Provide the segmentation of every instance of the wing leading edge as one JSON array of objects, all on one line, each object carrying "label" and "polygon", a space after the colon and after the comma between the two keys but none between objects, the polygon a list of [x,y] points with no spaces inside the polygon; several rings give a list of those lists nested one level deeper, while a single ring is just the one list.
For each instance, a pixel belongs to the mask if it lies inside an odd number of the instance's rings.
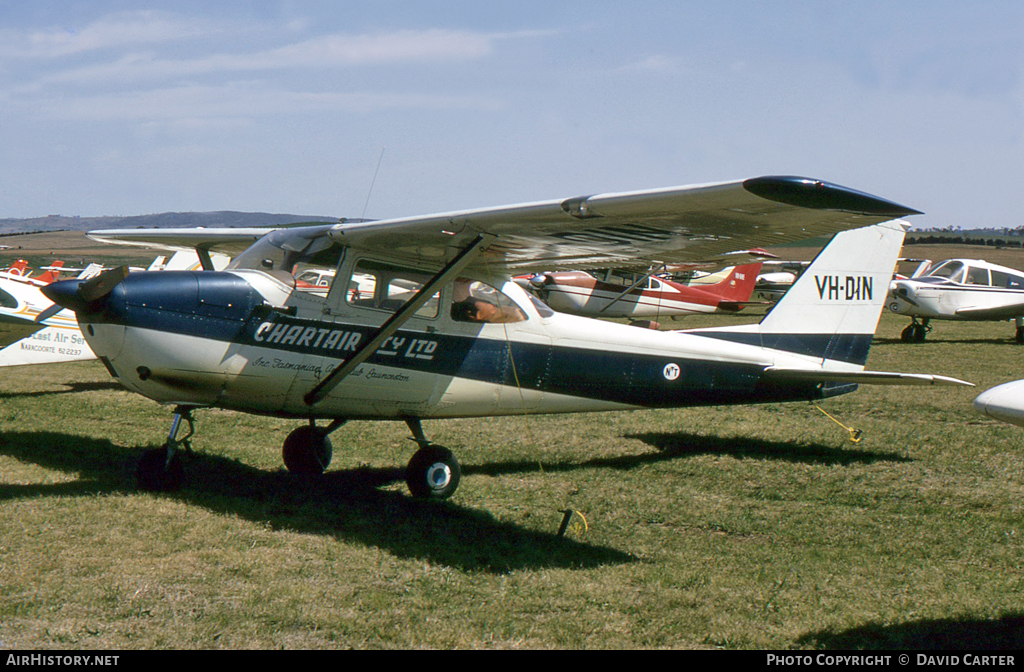
[{"label": "wing leading edge", "polygon": [[605,194],[509,206],[333,226],[331,236],[344,244],[360,249],[383,250],[411,262],[438,262],[449,259],[482,232],[499,238],[477,264],[491,264],[516,272],[609,267],[626,268],[646,267],[652,262],[686,262],[753,247],[787,243],[869,225],[920,212],[886,200],[826,182],[800,177],[761,177],[748,180],[623,193]]}]

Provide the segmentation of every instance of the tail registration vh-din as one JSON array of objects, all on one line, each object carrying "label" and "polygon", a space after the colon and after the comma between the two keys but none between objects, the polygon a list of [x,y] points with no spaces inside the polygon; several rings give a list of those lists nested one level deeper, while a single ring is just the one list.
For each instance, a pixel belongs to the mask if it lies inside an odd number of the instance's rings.
[{"label": "tail registration vh-din", "polygon": [[[305,420],[284,440],[284,462],[292,472],[321,473],[333,453],[329,433],[349,420],[404,421],[419,446],[405,470],[408,487],[415,496],[444,498],[456,491],[461,471],[453,452],[428,440],[422,420],[523,414],[562,413],[814,400],[854,391],[858,384],[970,384],[944,376],[865,371],[867,357],[907,225],[893,218],[919,213],[889,201],[821,181],[792,177],[763,177],[743,181],[584,197],[408,218],[284,229],[268,233],[235,257],[224,271],[129,273],[115,269],[90,280],[57,282],[44,290],[53,301],[76,312],[84,337],[113,377],[129,389],[175,409],[165,446],[145,452],[139,464],[140,485],[148,489],[174,488],[183,481],[182,448],[189,448],[195,410],[210,407]],[[659,332],[556,312],[511,280],[514,275],[542,271],[605,268],[644,269],[825,235],[837,234],[778,304],[757,324]],[[235,252],[246,236],[227,229],[168,230],[93,232],[98,239]]]}]

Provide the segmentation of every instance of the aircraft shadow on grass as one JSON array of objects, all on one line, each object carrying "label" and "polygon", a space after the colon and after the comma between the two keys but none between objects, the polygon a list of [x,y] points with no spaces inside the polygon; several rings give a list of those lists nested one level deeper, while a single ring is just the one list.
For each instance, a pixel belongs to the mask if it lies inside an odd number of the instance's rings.
[{"label": "aircraft shadow on grass", "polygon": [[890,650],[903,649],[932,650],[1000,650],[1011,651],[1024,649],[1024,611],[1009,614],[997,619],[982,619],[970,617],[920,620],[890,625],[871,623],[838,632],[829,630],[808,633],[800,637],[796,643],[801,646],[830,650]]},{"label": "aircraft shadow on grass", "polygon": [[0,399],[10,399],[22,397],[43,397],[52,395],[99,391],[121,391],[125,389],[122,385],[114,381],[100,381],[98,382],[73,382],[63,383],[66,389],[24,392],[0,392]]},{"label": "aircraft shadow on grass", "polygon": [[[489,514],[450,503],[412,499],[403,492],[381,488],[404,481],[404,468],[363,468],[329,471],[319,478],[304,478],[282,471],[265,471],[216,455],[198,454],[184,462],[188,475],[182,490],[164,495],[223,514],[231,514],[250,520],[270,523],[274,528],[326,535],[387,549],[398,557],[413,557],[470,571],[504,573],[515,570],[551,567],[580,568],[635,562],[636,558],[627,553],[499,521]],[[41,496],[91,496],[99,494],[127,494],[136,492],[134,466],[143,451],[113,445],[108,441],[50,432],[0,434],[0,454],[47,468],[78,474],[79,478],[70,482],[28,485],[0,484],[0,501]],[[552,528],[558,527],[560,511],[552,518]]]},{"label": "aircraft shadow on grass", "polygon": [[657,452],[635,455],[595,458],[579,461],[539,461],[538,459],[488,463],[479,465],[462,465],[463,475],[480,474],[494,476],[543,470],[551,473],[593,469],[631,470],[646,465],[702,455],[729,455],[739,458],[756,458],[825,465],[868,464],[881,461],[892,462],[909,462],[910,458],[895,453],[845,449],[827,445],[769,441],[739,437],[712,437],[679,433],[654,433],[624,434],[625,439],[639,440],[655,448]]},{"label": "aircraft shadow on grass", "polygon": [[821,444],[808,444],[737,437],[702,436],[683,433],[651,432],[628,435],[624,438],[639,440],[657,449],[660,453],[650,458],[644,456],[648,461],[673,459],[701,455],[726,455],[738,458],[768,459],[801,463],[827,465],[867,464],[878,462],[908,462],[912,460],[895,452],[881,452],[858,449],[854,450]]}]

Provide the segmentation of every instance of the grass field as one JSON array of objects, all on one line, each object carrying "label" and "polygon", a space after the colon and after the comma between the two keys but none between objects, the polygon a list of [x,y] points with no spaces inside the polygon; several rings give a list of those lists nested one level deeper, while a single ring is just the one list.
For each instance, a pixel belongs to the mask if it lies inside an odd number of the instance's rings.
[{"label": "grass field", "polygon": [[[305,480],[284,472],[279,445],[295,423],[214,410],[202,411],[184,489],[171,495],[136,492],[132,472],[141,447],[160,445],[170,425],[170,410],[119,389],[96,362],[0,370],[0,648],[654,647],[709,648],[1020,648],[1024,643],[1024,429],[990,421],[973,411],[971,401],[980,390],[1024,375],[1011,323],[938,323],[923,345],[898,341],[906,319],[884,315],[868,368],[947,374],[977,382],[978,389],[869,387],[820,404],[836,419],[865,433],[860,444],[810,403],[424,423],[431,438],[454,449],[465,469],[461,488],[447,503],[416,502],[407,496],[401,473],[414,448],[404,424],[353,422],[334,433],[334,462],[323,479]],[[556,535],[566,508],[583,514],[562,539]],[[726,317],[685,321],[695,327]]]}]

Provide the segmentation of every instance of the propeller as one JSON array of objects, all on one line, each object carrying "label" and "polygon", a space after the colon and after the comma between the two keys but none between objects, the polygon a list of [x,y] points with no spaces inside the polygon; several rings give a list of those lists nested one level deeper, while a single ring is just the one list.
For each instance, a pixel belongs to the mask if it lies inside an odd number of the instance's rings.
[{"label": "propeller", "polygon": [[126,266],[121,266],[104,272],[85,281],[77,279],[55,282],[41,288],[41,292],[56,305],[43,311],[35,320],[40,321],[64,308],[77,312],[87,308],[91,304],[106,296],[122,281],[127,277],[130,269]]},{"label": "propeller", "polygon": [[40,323],[64,309],[63,306],[55,303],[49,307],[42,311],[36,316],[34,322]]},{"label": "propeller", "polygon": [[80,298],[87,303],[91,303],[109,294],[114,288],[118,284],[126,278],[129,272],[129,266],[122,266],[111,269],[85,281],[80,285],[77,292]]}]

